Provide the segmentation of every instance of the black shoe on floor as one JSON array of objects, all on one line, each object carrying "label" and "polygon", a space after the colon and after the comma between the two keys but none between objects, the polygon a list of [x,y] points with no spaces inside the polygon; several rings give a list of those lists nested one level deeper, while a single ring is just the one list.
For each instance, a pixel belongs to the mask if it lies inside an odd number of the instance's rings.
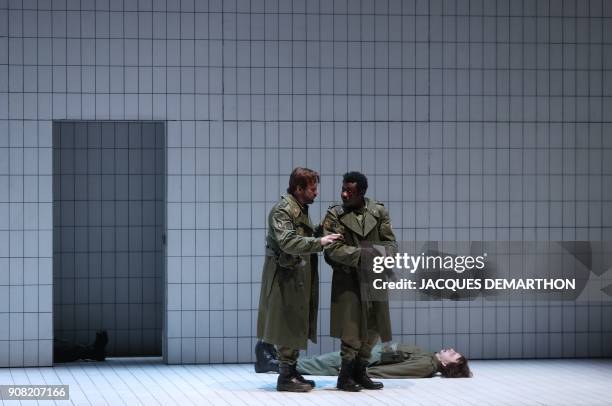
[{"label": "black shoe on floor", "polygon": [[298,373],[297,368],[297,364],[293,364],[295,365],[292,365],[292,372],[293,374],[300,382],[305,383],[309,385],[313,388],[315,388],[315,381],[306,379],[300,374]]},{"label": "black shoe on floor", "polygon": [[96,333],[96,337],[95,341],[93,345],[93,358],[97,361],[104,361],[106,354],[106,346],[108,342],[108,335],[105,330],[101,330]]},{"label": "black shoe on floor", "polygon": [[344,391],[355,392],[361,391],[362,387],[353,379],[355,360],[347,360],[343,359],[337,382],[337,388]]},{"label": "black shoe on floor", "polygon": [[302,382],[294,375],[294,366],[286,363],[279,363],[279,376],[277,382],[277,391],[300,392],[308,392],[312,390],[312,386],[310,384]]},{"label": "black shoe on floor", "polygon": [[354,381],[365,389],[374,390],[382,389],[384,386],[381,382],[373,381],[370,378],[367,374],[367,368],[368,362],[369,361],[357,358],[355,361],[353,376]]},{"label": "black shoe on floor", "polygon": [[258,341],[255,348],[256,361],[254,365],[256,373],[274,372],[279,373],[279,366],[277,354],[276,350],[272,344],[266,343],[262,341]]}]

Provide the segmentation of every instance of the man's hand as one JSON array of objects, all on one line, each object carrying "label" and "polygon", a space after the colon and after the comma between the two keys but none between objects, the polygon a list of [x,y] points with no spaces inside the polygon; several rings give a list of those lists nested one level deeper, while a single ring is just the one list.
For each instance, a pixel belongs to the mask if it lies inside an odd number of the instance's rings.
[{"label": "man's hand", "polygon": [[343,238],[341,234],[330,234],[326,236],[325,236],[320,239],[320,245],[324,247],[336,241],[344,239]]}]

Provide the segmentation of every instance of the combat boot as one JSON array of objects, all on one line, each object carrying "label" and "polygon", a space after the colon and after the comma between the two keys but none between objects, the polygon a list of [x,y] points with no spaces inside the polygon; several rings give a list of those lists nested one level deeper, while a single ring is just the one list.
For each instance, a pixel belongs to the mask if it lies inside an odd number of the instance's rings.
[{"label": "combat boot", "polygon": [[353,378],[354,369],[355,365],[355,360],[348,360],[342,359],[342,363],[337,382],[337,388],[344,391],[355,392],[360,391],[362,388]]},{"label": "combat boot", "polygon": [[254,365],[256,373],[276,372],[278,373],[279,369],[278,358],[276,350],[272,344],[266,343],[262,341],[258,341],[255,348],[256,361]]},{"label": "combat boot", "polygon": [[96,333],[96,337],[95,341],[93,345],[93,358],[97,361],[105,361],[106,355],[106,346],[108,343],[108,334],[106,330],[101,330]]},{"label": "combat boot", "polygon": [[315,387],[315,381],[306,379],[300,374],[298,373],[297,368],[297,363],[292,365],[293,373],[294,375],[300,382],[305,383],[309,385],[313,388]]},{"label": "combat boot", "polygon": [[354,381],[360,385],[365,389],[373,390],[382,389],[384,385],[380,382],[372,381],[367,373],[367,369],[368,361],[360,358],[355,358],[355,366],[353,375]]},{"label": "combat boot", "polygon": [[279,364],[279,376],[277,382],[277,391],[300,392],[307,392],[312,390],[312,386],[307,383],[301,382],[294,374],[294,366],[287,364],[289,363],[281,362]]}]

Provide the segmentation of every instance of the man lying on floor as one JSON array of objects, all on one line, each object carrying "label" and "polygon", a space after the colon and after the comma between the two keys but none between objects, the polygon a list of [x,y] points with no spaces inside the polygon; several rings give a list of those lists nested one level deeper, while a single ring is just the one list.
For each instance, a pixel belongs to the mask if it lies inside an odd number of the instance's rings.
[{"label": "man lying on floor", "polygon": [[[440,373],[443,377],[451,378],[472,377],[468,364],[468,360],[460,353],[452,349],[442,349],[436,353],[425,352],[416,346],[399,344],[396,351],[383,351],[383,346],[379,344],[372,349],[372,354],[367,369],[368,376],[379,378],[397,379],[410,378],[428,378]],[[306,375],[338,376],[341,364],[340,352],[332,352],[312,357],[300,357],[297,364],[297,372]],[[257,361],[255,365],[256,372],[278,371],[276,360],[274,346],[259,341],[256,346],[256,353]]]}]

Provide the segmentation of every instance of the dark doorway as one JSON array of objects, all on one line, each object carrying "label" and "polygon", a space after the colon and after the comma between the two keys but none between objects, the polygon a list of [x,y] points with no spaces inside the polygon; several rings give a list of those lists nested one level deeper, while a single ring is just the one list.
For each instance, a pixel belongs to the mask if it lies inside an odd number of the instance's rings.
[{"label": "dark doorway", "polygon": [[58,121],[53,123],[53,188],[54,234],[53,239],[54,337],[72,343],[85,344],[93,341],[97,330],[104,329],[108,332],[107,356],[162,356],[162,349],[165,255],[162,237],[165,229],[165,122],[134,121]]}]

